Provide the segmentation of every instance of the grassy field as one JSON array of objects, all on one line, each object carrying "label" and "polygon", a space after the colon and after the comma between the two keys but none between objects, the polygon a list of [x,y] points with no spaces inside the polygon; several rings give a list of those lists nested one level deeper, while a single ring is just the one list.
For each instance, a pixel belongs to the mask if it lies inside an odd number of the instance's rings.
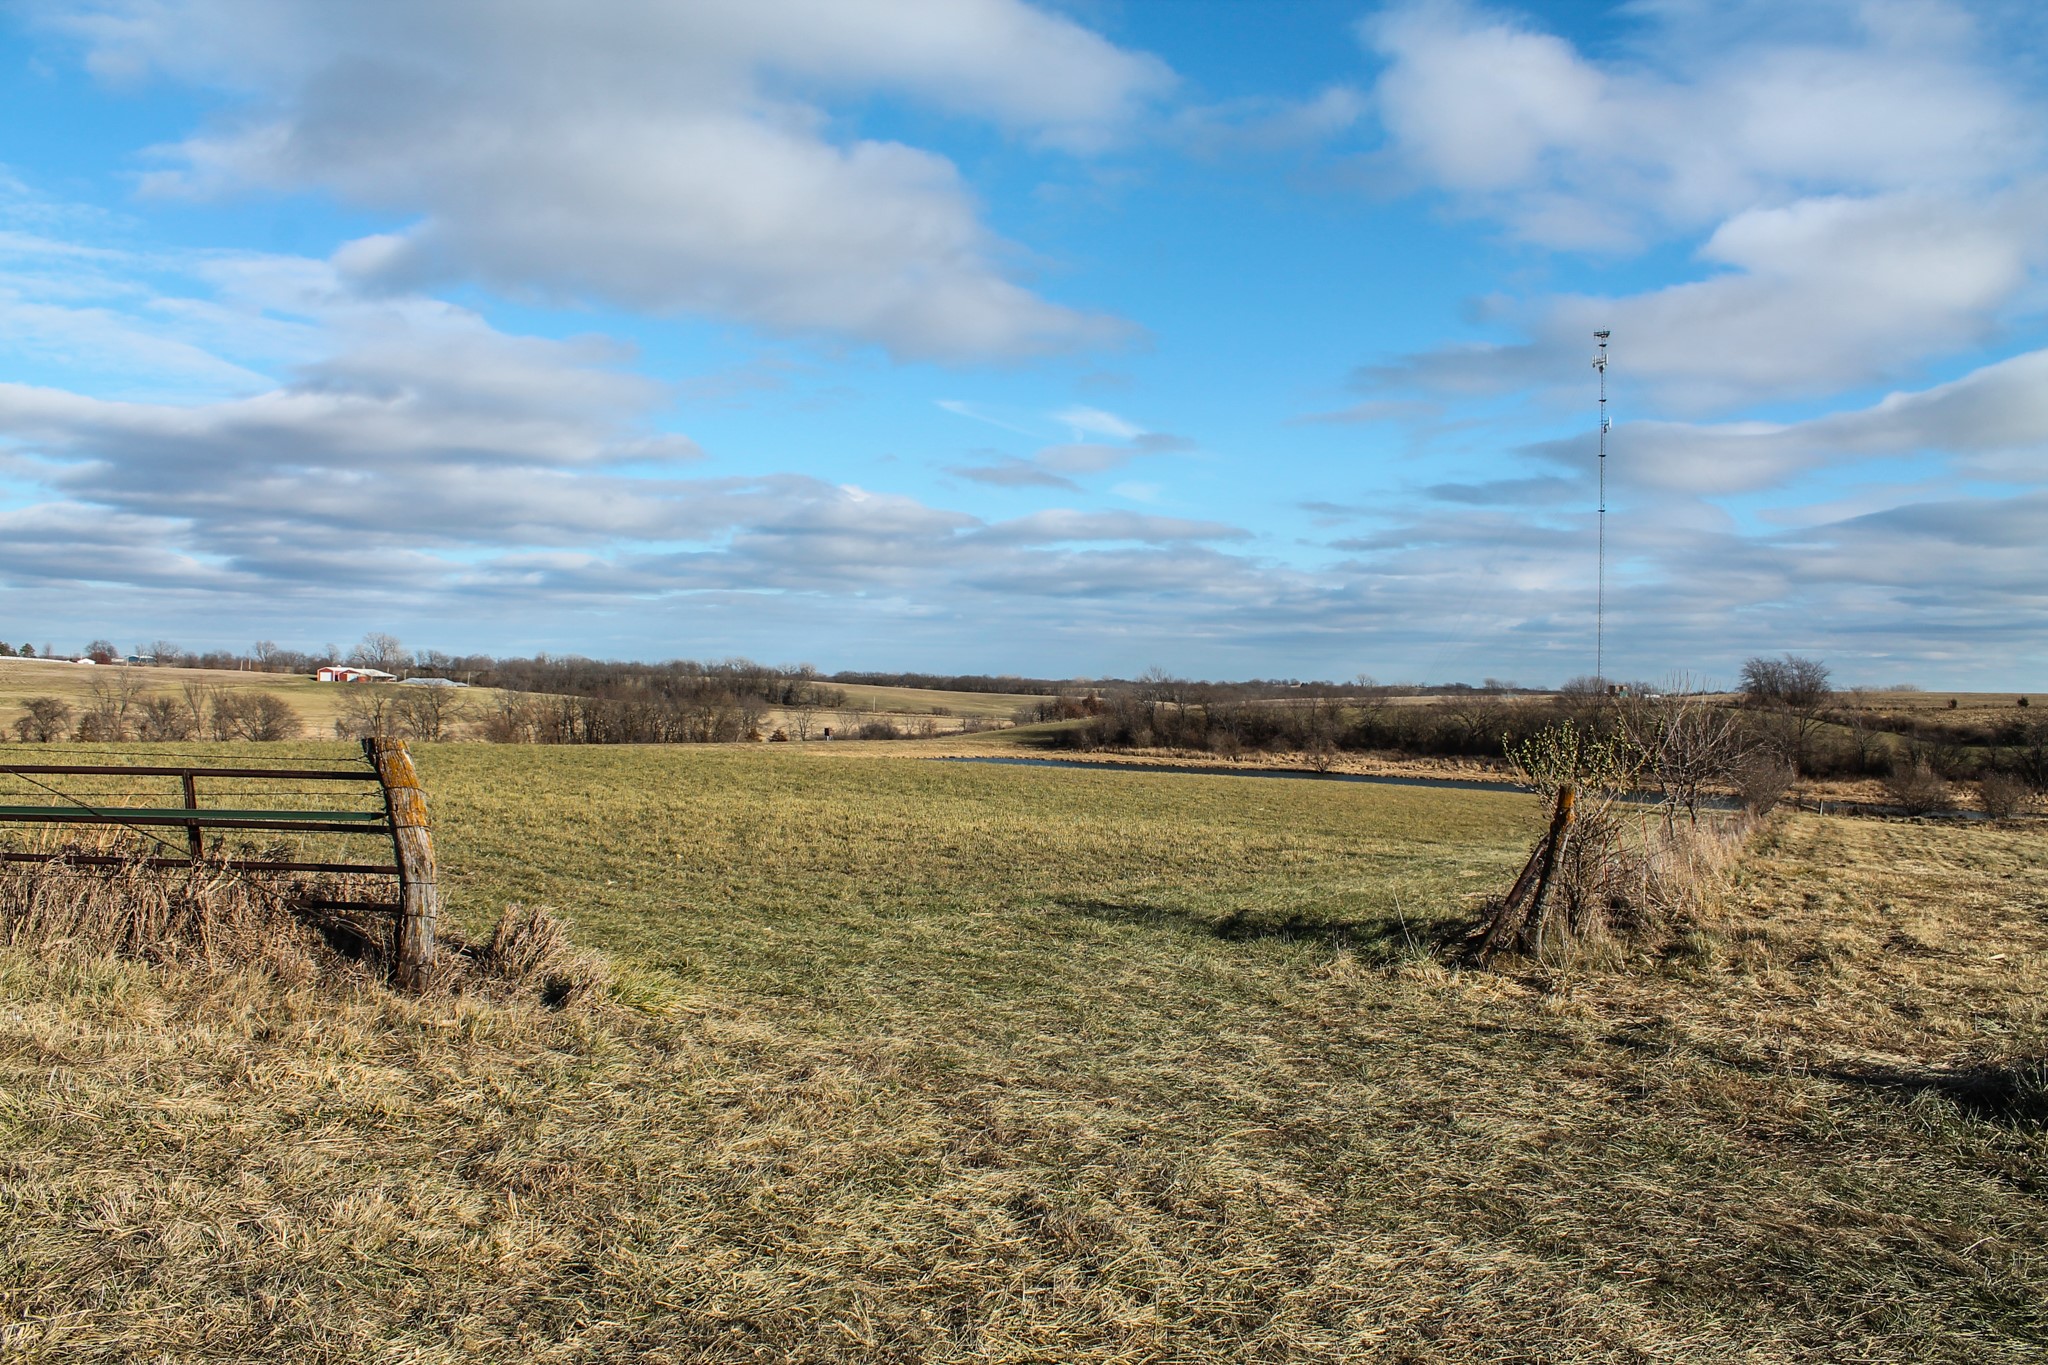
[{"label": "grassy field", "polygon": [[1021,706],[1033,706],[1047,699],[1039,696],[1023,694],[961,692],[954,691],[835,683],[827,685],[846,694],[846,710],[911,715],[944,715],[1008,721]]},{"label": "grassy field", "polygon": [[1502,883],[1533,833],[1533,801],[1509,795],[1231,778],[969,767],[850,746],[580,750],[451,746],[422,750],[454,917],[476,931],[508,900],[549,903],[614,962],[624,1003],[555,1011],[466,997],[406,1001],[375,986],[0,953],[0,1353],[24,1360],[1261,1361],[2036,1361],[2048,1345],[2048,1159],[2041,1078],[2005,1063],[2044,1052],[2041,988],[2048,975],[2048,854],[2038,828],[1778,816],[1717,913],[1623,965],[1451,972],[1415,946]]},{"label": "grassy field", "polygon": [[[192,685],[270,692],[287,700],[301,716],[309,739],[331,734],[348,685],[318,683],[308,676],[150,666],[86,666],[65,662],[0,658],[0,740],[12,737],[10,729],[28,698],[52,695],[82,710],[93,686],[128,680],[144,694],[179,695],[184,687]],[[863,685],[845,685],[845,705],[820,711],[817,724],[848,728],[874,717],[903,723],[941,717],[939,729],[953,729],[964,719],[1009,721],[1017,708],[1043,699],[1019,694],[970,693]],[[463,704],[473,716],[494,707],[501,693],[478,687],[462,693]],[[774,710],[769,725],[788,725],[789,715]]]},{"label": "grassy field", "polygon": [[306,676],[162,667],[89,666],[53,661],[0,658],[0,732],[8,731],[30,697],[55,696],[79,710],[96,682],[104,685],[130,679],[145,694],[179,695],[185,685],[217,686],[272,693],[288,701],[301,716],[309,735],[329,734],[339,713],[340,685],[318,683]]}]

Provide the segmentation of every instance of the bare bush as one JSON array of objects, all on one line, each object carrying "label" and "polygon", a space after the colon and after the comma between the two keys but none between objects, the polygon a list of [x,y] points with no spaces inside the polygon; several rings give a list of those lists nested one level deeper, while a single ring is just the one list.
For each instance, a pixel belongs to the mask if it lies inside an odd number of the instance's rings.
[{"label": "bare bush", "polygon": [[135,675],[125,670],[112,670],[92,680],[74,737],[81,742],[116,742],[129,738],[132,727],[133,713],[140,700],[140,683]]},{"label": "bare bush", "polygon": [[1734,775],[1736,794],[1743,809],[1755,817],[1767,814],[1789,793],[1797,774],[1789,762],[1774,753],[1756,752],[1749,755],[1737,764]]},{"label": "bare bush", "polygon": [[166,695],[155,695],[143,699],[137,708],[135,729],[138,737],[146,741],[182,741],[192,739],[197,728],[192,715],[180,699]]},{"label": "bare bush", "polygon": [[69,729],[73,711],[70,705],[60,699],[48,696],[31,698],[24,702],[24,714],[16,720],[14,727],[21,741],[48,743],[62,738]]},{"label": "bare bush", "polygon": [[1909,814],[1918,815],[1950,810],[1955,804],[1953,789],[1923,757],[1897,764],[1884,786],[1893,803]]},{"label": "bare bush", "polygon": [[296,738],[302,733],[303,723],[296,710],[284,698],[268,692],[244,691],[215,687],[210,689],[188,689],[187,706],[205,714],[207,730],[218,741],[242,740],[277,742]]},{"label": "bare bush", "polygon": [[2032,793],[2025,783],[2012,775],[2000,772],[1990,772],[1978,782],[1978,793],[1981,806],[1987,815],[1996,819],[2010,818],[2025,811],[2031,803]]},{"label": "bare bush", "polygon": [[529,699],[509,692],[498,696],[496,710],[483,718],[480,727],[485,740],[495,743],[537,743],[539,727],[538,705]]},{"label": "bare bush", "polygon": [[1691,823],[1698,824],[1700,803],[1709,792],[1731,781],[1747,749],[1737,714],[1683,689],[1674,688],[1671,694],[1658,698],[1632,697],[1620,711],[1624,733],[1643,756],[1643,774],[1662,790],[1667,823],[1683,812]]},{"label": "bare bush", "polygon": [[243,738],[261,742],[280,742],[297,738],[302,732],[303,722],[294,708],[283,698],[270,693],[256,693],[244,711],[241,720],[241,734]]}]

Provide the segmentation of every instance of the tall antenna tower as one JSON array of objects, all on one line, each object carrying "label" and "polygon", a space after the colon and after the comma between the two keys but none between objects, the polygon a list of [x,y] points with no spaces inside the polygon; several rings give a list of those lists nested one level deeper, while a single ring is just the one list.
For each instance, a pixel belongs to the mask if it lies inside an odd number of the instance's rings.
[{"label": "tall antenna tower", "polygon": [[1593,333],[1597,343],[1596,355],[1592,363],[1599,376],[1599,465],[1598,549],[1596,603],[1596,660],[1595,679],[1604,685],[1604,551],[1606,506],[1605,480],[1606,441],[1609,427],[1605,381],[1608,361],[1609,330],[1602,329]]}]

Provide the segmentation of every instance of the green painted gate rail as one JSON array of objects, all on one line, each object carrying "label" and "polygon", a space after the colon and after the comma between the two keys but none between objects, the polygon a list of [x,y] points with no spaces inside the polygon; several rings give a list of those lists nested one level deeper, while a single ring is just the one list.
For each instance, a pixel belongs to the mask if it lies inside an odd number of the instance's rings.
[{"label": "green painted gate rail", "polygon": [[[365,767],[344,769],[68,764],[0,764],[0,775],[20,776],[49,792],[53,799],[34,805],[0,805],[0,823],[127,827],[172,848],[146,831],[156,827],[182,828],[186,835],[186,856],[141,858],[61,852],[0,852],[0,863],[64,862],[87,866],[209,867],[238,872],[289,872],[384,875],[399,879],[397,902],[351,903],[352,908],[393,912],[398,918],[396,973],[402,985],[418,988],[431,972],[439,895],[424,794],[403,740],[363,739]],[[207,858],[203,831],[209,829],[378,835],[391,841],[393,860],[378,863]],[[375,784],[383,799],[381,812],[322,809],[232,809],[201,806],[199,782],[222,779]],[[183,805],[140,807],[99,804],[70,795],[42,779],[68,777],[174,777],[180,779]],[[350,908],[334,902],[320,902],[327,908]]]}]

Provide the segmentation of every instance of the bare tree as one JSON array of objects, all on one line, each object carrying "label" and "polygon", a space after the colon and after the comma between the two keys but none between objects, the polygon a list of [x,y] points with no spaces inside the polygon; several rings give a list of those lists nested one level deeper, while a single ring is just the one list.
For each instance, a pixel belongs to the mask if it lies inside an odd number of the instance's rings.
[{"label": "bare tree", "polygon": [[1699,805],[1712,787],[1731,782],[1747,750],[1738,716],[1725,706],[1714,705],[1681,683],[1670,688],[1661,699],[1634,699],[1621,710],[1623,730],[1633,748],[1642,755],[1643,771],[1662,789],[1667,827],[1682,811],[1691,823],[1697,825]]},{"label": "bare tree", "polygon": [[1823,715],[1833,695],[1829,669],[1818,660],[1787,654],[1776,660],[1753,656],[1742,665],[1741,682],[1746,701],[1769,718],[1777,748],[1796,770],[1804,770],[1814,734],[1823,722]]},{"label": "bare tree", "polygon": [[224,692],[220,685],[189,682],[180,687],[180,696],[192,722],[194,733],[203,734],[211,732],[214,739],[225,739],[231,736],[214,731],[214,719],[217,713],[217,702]]},{"label": "bare tree", "polygon": [[135,732],[139,738],[148,741],[180,741],[192,739],[197,727],[190,713],[179,698],[168,694],[156,694],[141,699],[135,709]]},{"label": "bare tree", "polygon": [[380,632],[371,632],[349,653],[348,662],[356,667],[371,667],[394,673],[406,669],[411,659],[403,645],[396,637]]},{"label": "bare tree", "polygon": [[456,688],[431,686],[409,686],[400,689],[392,704],[399,725],[414,737],[423,741],[436,742],[448,737],[454,726],[467,718],[468,707]]},{"label": "bare tree", "polygon": [[88,701],[80,716],[76,738],[83,742],[111,742],[128,738],[131,721],[131,712],[139,699],[140,683],[138,676],[126,670],[95,676],[88,689]]},{"label": "bare tree", "polygon": [[334,722],[336,736],[342,738],[388,738],[397,734],[399,723],[393,689],[374,685],[350,685],[342,692],[340,714]]},{"label": "bare tree", "polygon": [[67,730],[73,713],[71,706],[60,699],[52,697],[29,698],[23,705],[25,714],[14,723],[17,734],[23,742],[51,742],[62,737]]}]

